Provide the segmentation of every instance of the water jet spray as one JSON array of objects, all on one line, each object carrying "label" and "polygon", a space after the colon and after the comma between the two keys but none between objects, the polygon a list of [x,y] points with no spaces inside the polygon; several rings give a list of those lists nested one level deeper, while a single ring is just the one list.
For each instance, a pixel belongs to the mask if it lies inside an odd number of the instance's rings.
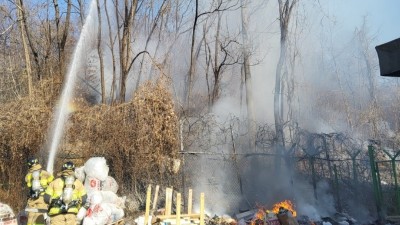
[{"label": "water jet spray", "polygon": [[47,169],[48,172],[53,173],[54,164],[55,158],[59,145],[61,139],[64,132],[64,127],[67,121],[70,111],[68,107],[73,95],[73,88],[75,85],[78,69],[80,68],[84,51],[85,44],[90,40],[92,32],[90,32],[93,28],[95,24],[94,16],[93,14],[97,12],[94,9],[97,7],[96,0],[92,0],[90,4],[89,12],[87,16],[80,35],[78,42],[73,55],[73,59],[66,77],[65,82],[60,99],[56,107],[55,112],[55,116],[51,128],[52,133],[51,134],[49,154]]}]

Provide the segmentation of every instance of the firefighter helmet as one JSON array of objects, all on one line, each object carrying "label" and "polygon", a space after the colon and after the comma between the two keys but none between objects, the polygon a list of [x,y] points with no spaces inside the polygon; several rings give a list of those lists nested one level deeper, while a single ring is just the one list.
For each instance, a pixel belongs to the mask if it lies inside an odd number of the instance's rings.
[{"label": "firefighter helmet", "polygon": [[67,162],[62,165],[62,171],[66,170],[70,170],[74,171],[75,170],[75,166],[73,162],[69,161]]},{"label": "firefighter helmet", "polygon": [[27,162],[28,167],[30,168],[35,165],[39,163],[38,159],[34,157],[32,157],[28,159]]}]

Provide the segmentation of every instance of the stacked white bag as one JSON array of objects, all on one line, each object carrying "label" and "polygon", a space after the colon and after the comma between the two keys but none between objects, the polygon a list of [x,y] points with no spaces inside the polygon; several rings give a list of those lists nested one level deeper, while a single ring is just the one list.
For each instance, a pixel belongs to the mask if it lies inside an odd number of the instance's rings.
[{"label": "stacked white bag", "polygon": [[0,202],[0,225],[18,225],[18,222],[13,211],[9,205],[5,204]]},{"label": "stacked white bag", "polygon": [[91,206],[86,210],[82,207],[77,216],[78,220],[83,221],[83,225],[103,225],[112,223],[121,219],[124,217],[124,213],[125,197],[118,197],[116,193],[118,189],[118,185],[114,178],[110,176],[108,176],[109,168],[104,157],[93,157],[86,162],[83,167],[76,168],[75,172],[75,176],[83,182],[88,195],[88,200]]}]

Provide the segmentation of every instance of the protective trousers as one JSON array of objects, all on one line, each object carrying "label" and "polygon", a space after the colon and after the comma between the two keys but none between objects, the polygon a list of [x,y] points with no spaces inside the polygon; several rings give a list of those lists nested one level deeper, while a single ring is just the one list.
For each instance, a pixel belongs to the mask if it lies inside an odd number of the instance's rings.
[{"label": "protective trousers", "polygon": [[27,202],[27,207],[31,209],[37,209],[43,212],[29,212],[28,210],[28,216],[27,225],[44,225],[45,223],[43,215],[47,210],[47,205],[44,201],[42,194],[38,199],[35,199],[29,198]]},{"label": "protective trousers", "polygon": [[67,213],[65,214],[61,214],[55,215],[50,217],[50,225],[77,225],[76,220],[76,214],[71,213]]}]

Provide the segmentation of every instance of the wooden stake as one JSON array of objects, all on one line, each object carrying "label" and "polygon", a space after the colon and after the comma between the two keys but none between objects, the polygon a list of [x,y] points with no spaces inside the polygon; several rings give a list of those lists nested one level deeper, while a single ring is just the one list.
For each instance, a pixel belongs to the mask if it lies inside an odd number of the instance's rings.
[{"label": "wooden stake", "polygon": [[149,216],[151,197],[151,185],[149,185],[147,189],[146,202],[145,214],[144,225],[147,225],[149,220]]},{"label": "wooden stake", "polygon": [[180,225],[181,208],[181,193],[177,193],[176,213],[176,225]]},{"label": "wooden stake", "polygon": [[154,211],[156,208],[157,203],[158,199],[159,187],[159,185],[156,185],[156,189],[154,195],[152,210]]},{"label": "wooden stake", "polygon": [[172,189],[170,188],[166,188],[166,192],[165,209],[165,215],[171,215],[172,201]]},{"label": "wooden stake", "polygon": [[191,189],[189,189],[188,198],[188,206],[187,211],[188,209],[187,213],[190,215],[192,212],[192,200],[193,190]]},{"label": "wooden stake", "polygon": [[205,223],[204,224],[205,220],[204,222],[205,216],[205,198],[204,193],[201,193],[200,198],[200,225],[204,225]]}]

